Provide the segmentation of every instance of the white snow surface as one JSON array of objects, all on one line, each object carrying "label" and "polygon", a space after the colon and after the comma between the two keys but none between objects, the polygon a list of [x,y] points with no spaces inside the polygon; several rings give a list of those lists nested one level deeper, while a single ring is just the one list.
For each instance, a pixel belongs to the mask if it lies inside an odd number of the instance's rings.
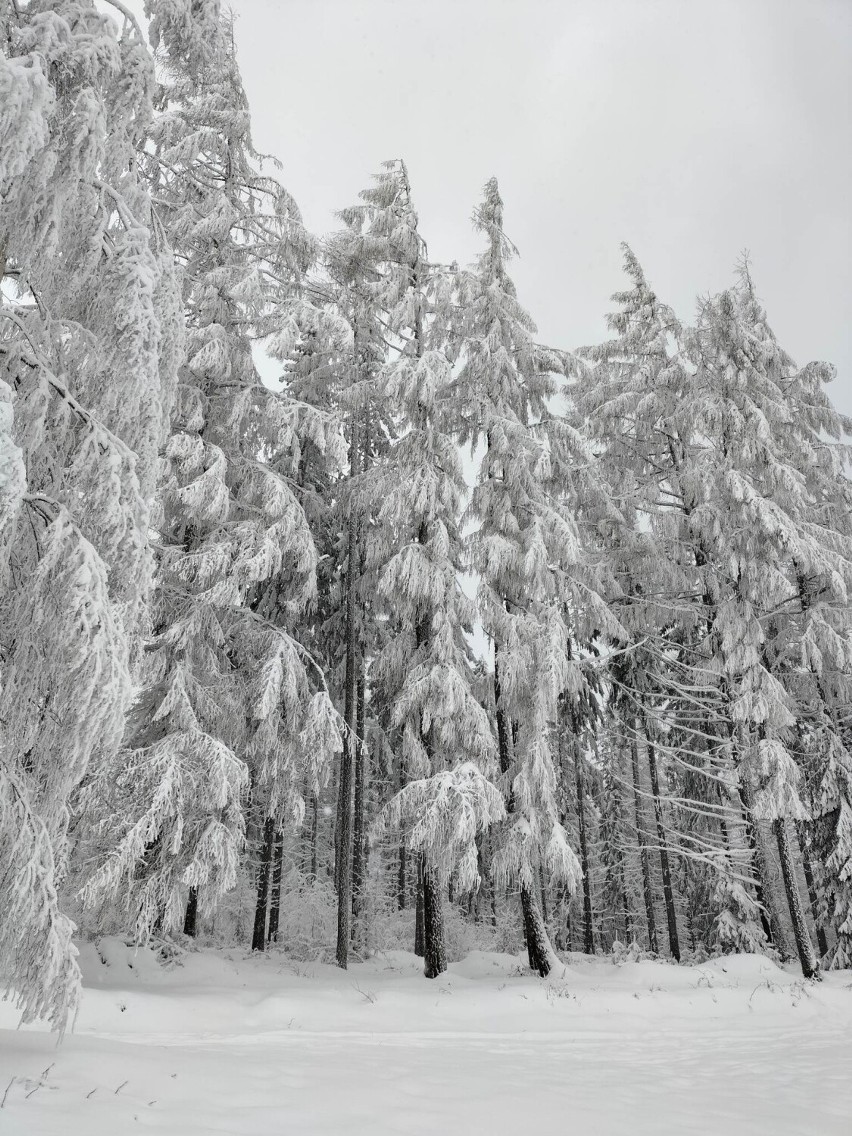
[{"label": "white snow surface", "polygon": [[122,1136],[138,1131],[184,1136],[311,1136],[330,1133],[357,1136],[517,1136],[533,1130],[555,1136],[676,1136],[803,1136],[852,1134],[852,971],[834,972],[815,985],[757,955],[730,956],[695,967],[648,961],[622,963],[573,955],[560,977],[543,981],[529,972],[520,956],[475,952],[433,982],[422,977],[420,960],[405,952],[387,952],[342,971],[328,964],[292,962],[279,952],[253,959],[235,950],[198,950],[165,969],[150,952],[107,938],[80,948],[86,986],[76,1027],[59,1045],[44,1027],[17,1028],[17,1014],[8,1002],[0,1006],[0,1131],[5,1136]]}]

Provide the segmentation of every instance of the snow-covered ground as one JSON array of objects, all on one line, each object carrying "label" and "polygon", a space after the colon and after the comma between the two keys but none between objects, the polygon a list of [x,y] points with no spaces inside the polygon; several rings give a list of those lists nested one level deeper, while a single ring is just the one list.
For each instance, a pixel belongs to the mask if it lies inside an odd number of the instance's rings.
[{"label": "snow-covered ground", "polygon": [[649,961],[622,964],[574,957],[563,978],[542,982],[510,955],[476,953],[433,982],[424,980],[415,956],[393,951],[343,972],[329,965],[293,963],[278,954],[257,960],[233,951],[201,951],[164,971],[149,952],[135,953],[114,939],[82,948],[86,988],[75,1031],[58,1046],[44,1030],[15,1030],[16,1016],[10,1005],[0,1006],[0,1131],[5,1136],[121,1136],[142,1130],[178,1136],[310,1136],[314,1134],[513,1136],[528,1133],[651,1136],[761,1136],[850,1136],[852,1122],[852,973],[836,972],[814,987],[758,956],[735,956],[690,968]]}]

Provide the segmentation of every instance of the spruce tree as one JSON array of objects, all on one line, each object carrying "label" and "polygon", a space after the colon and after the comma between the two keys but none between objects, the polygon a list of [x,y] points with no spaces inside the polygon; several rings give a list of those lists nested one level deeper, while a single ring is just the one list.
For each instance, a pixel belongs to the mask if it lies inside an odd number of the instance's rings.
[{"label": "spruce tree", "polygon": [[[251,333],[262,334],[279,306],[295,294],[313,249],[294,203],[277,181],[259,173],[230,25],[208,7],[151,4],[152,33],[165,49],[165,79],[145,161],[164,227],[184,268],[183,298],[187,335],[160,486],[158,573],[142,690],[129,721],[126,750],[114,775],[119,805],[102,821],[99,839],[110,841],[115,849],[86,887],[90,903],[121,894],[139,936],[184,927],[186,901],[209,914],[222,894],[234,885],[245,838],[248,793],[261,831],[303,811],[298,791],[304,769],[320,785],[340,739],[321,671],[290,631],[293,619],[315,595],[316,552],[306,518],[290,483],[303,433],[322,446],[337,444],[336,423],[262,385],[253,362]],[[94,812],[99,794],[96,784],[88,798]]]},{"label": "spruce tree", "polygon": [[484,628],[494,642],[494,690],[499,757],[510,817],[493,862],[500,881],[519,884],[531,966],[545,976],[555,960],[536,893],[539,868],[544,867],[572,893],[580,878],[580,868],[559,818],[553,736],[558,696],[582,690],[584,680],[569,654],[569,629],[565,619],[564,589],[579,556],[578,538],[572,519],[556,497],[551,482],[551,445],[543,422],[549,418],[548,401],[556,388],[547,366],[553,362],[534,342],[534,324],[519,304],[505,265],[513,250],[503,231],[503,204],[494,178],[486,184],[483,201],[473,218],[487,245],[472,270],[460,277],[459,314],[453,334],[459,369],[452,388],[461,425],[460,442],[485,446],[467,514],[476,527],[470,539],[472,567],[479,577],[478,605]]},{"label": "spruce tree", "polygon": [[140,30],[126,13],[120,22],[87,0],[0,7],[0,290],[0,382],[3,395],[3,547],[0,609],[5,630],[0,705],[0,856],[3,860],[0,957],[26,1021],[42,1015],[61,1028],[76,1004],[78,975],[70,921],[57,894],[68,871],[70,818],[79,786],[111,764],[119,745],[132,692],[136,637],[144,625],[153,564],[149,533],[158,454],[173,393],[181,330],[171,250],[156,222],[136,151],[149,129],[154,85],[153,63]]},{"label": "spruce tree", "polygon": [[401,734],[401,763],[410,781],[386,808],[386,827],[416,818],[415,828],[406,833],[406,846],[421,857],[425,976],[436,977],[446,966],[441,895],[452,875],[462,891],[478,884],[475,837],[495,819],[501,803],[486,778],[493,763],[494,746],[488,719],[474,694],[471,661],[465,636],[475,615],[458,579],[465,566],[459,521],[466,486],[454,437],[453,370],[440,344],[449,294],[445,276],[428,265],[404,164],[392,162],[366,197],[372,233],[387,241],[381,295],[389,330],[400,343],[399,355],[381,371],[381,390],[394,416],[397,439],[370,478],[371,496],[381,502],[367,562],[380,567],[379,589],[393,615],[389,638],[376,660],[376,678],[389,703],[391,724]]}]

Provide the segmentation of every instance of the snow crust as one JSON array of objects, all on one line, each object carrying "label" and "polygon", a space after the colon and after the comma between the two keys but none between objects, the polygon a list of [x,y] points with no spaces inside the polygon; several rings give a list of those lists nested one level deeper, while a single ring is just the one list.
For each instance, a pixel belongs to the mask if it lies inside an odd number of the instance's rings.
[{"label": "snow crust", "polygon": [[852,972],[836,971],[814,986],[759,955],[728,956],[693,968],[648,960],[621,964],[574,954],[557,978],[543,981],[529,972],[522,957],[476,951],[432,982],[421,977],[422,961],[405,952],[386,952],[345,972],[323,963],[296,963],[277,953],[255,959],[233,950],[200,950],[165,968],[151,950],[135,950],[114,938],[80,946],[85,989],[75,1030],[59,1046],[45,1027],[16,1028],[18,1018],[9,1003],[0,1004],[0,1131],[6,1136],[120,1136],[140,1130],[179,1136],[352,1134],[356,1136],[456,1136],[583,1132],[586,1136],[801,1135],[848,1136],[852,1114]]}]

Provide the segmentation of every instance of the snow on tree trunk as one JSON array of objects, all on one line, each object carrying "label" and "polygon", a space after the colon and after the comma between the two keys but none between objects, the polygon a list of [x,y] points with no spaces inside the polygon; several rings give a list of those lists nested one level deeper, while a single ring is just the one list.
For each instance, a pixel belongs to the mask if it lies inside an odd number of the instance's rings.
[{"label": "snow on tree trunk", "polygon": [[777,817],[773,822],[773,829],[776,839],[788,903],[798,954],[804,977],[811,978],[818,976],[819,968],[807,925],[799,891],[787,826],[783,817]]},{"label": "snow on tree trunk", "polygon": [[649,738],[646,744],[658,841],[670,952],[675,961],[680,961],[680,949],[667,843],[667,837],[660,789],[655,747]]},{"label": "snow on tree trunk", "polygon": [[[347,537],[346,617],[345,692],[344,718],[346,731],[343,751],[341,757],[338,812],[339,830],[337,854],[339,862],[337,877],[338,905],[336,954],[337,965],[347,969],[351,935],[352,903],[352,853],[353,797],[357,752],[360,744],[358,736],[358,679],[359,655],[357,639],[356,586],[360,558],[358,517],[354,501],[350,506]],[[353,415],[351,438],[351,475],[356,477],[360,467],[359,446],[356,416]]]}]

